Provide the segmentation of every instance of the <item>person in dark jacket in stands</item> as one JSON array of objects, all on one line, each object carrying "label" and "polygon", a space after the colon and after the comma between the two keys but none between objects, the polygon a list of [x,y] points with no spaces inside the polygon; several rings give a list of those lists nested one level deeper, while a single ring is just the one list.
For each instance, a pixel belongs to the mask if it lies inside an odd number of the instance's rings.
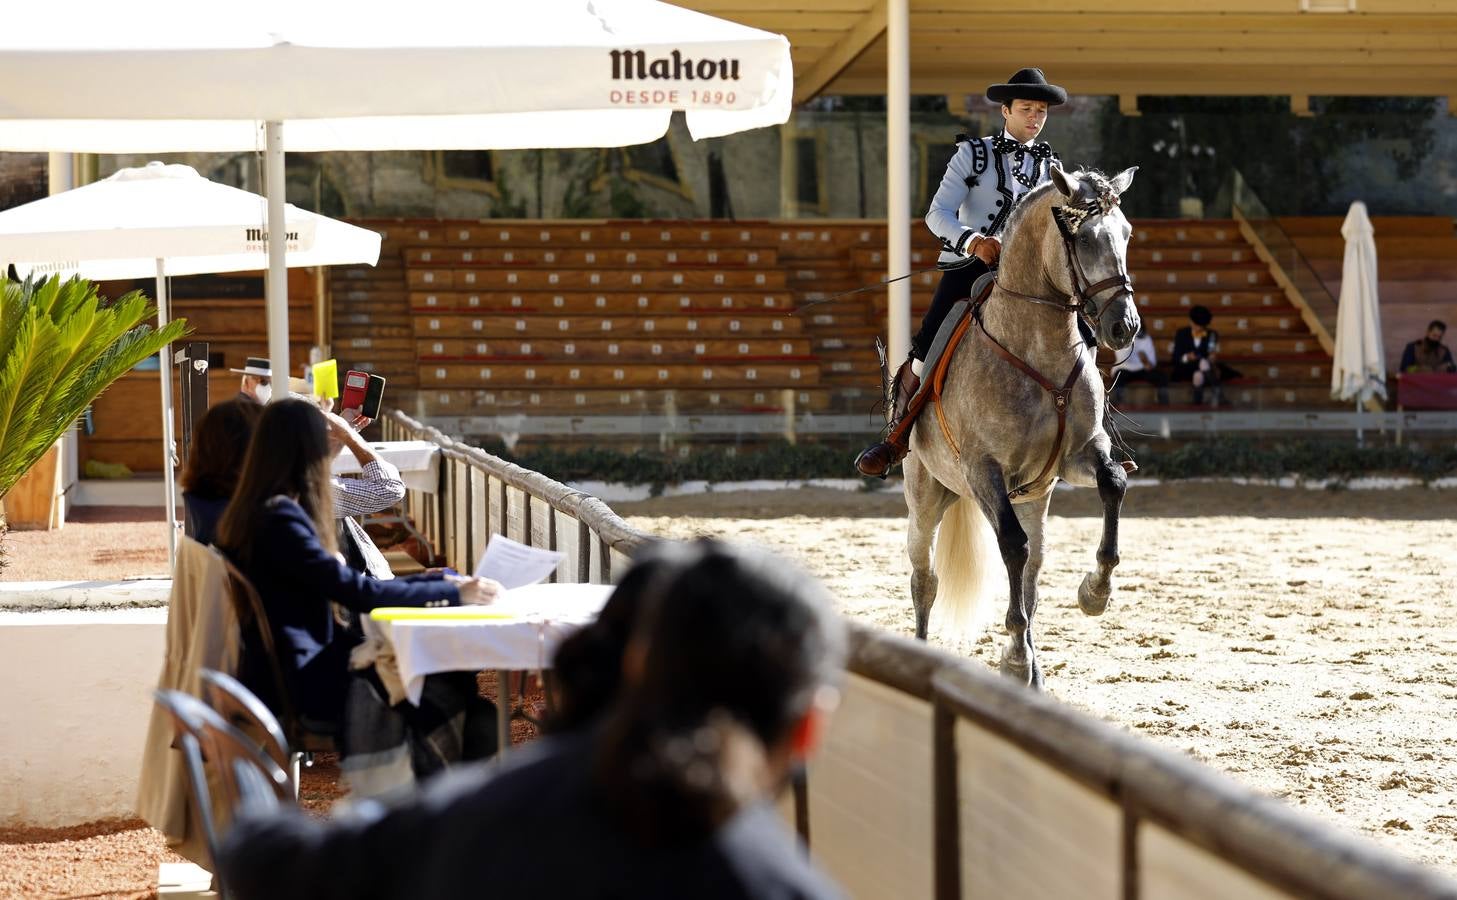
[{"label": "person in dark jacket in stands", "polygon": [[240,817],[219,853],[222,880],[239,898],[452,898],[469,896],[729,900],[760,898],[820,900],[841,895],[809,862],[806,853],[770,803],[813,746],[838,697],[836,686],[845,652],[845,633],[821,586],[779,559],[707,540],[687,546],[682,568],[653,579],[624,658],[622,690],[600,723],[541,741],[519,754],[505,769],[460,769],[433,782],[415,797],[390,809],[371,803],[327,824],[298,813]]},{"label": "person in dark jacket in stands", "polygon": [[234,492],[253,431],[264,408],[254,400],[235,398],[214,405],[198,420],[181,478],[182,494],[192,538],[205,545],[214,542],[218,524]]},{"label": "person in dark jacket in stands", "polygon": [[1213,404],[1218,405],[1221,395],[1221,381],[1238,376],[1238,372],[1219,362],[1219,333],[1210,327],[1214,314],[1206,307],[1196,304],[1189,313],[1190,325],[1177,330],[1172,351],[1172,380],[1192,382],[1192,402],[1196,405],[1203,405],[1205,388],[1211,389]]},{"label": "person in dark jacket in stands", "polygon": [[1443,342],[1447,324],[1440,320],[1433,320],[1429,325],[1425,337],[1408,343],[1404,349],[1399,368],[1401,373],[1420,373],[1425,372],[1448,373],[1457,372],[1457,367],[1451,351]]},{"label": "person in dark jacket in stands", "polygon": [[329,436],[324,414],[308,402],[291,399],[268,404],[258,421],[233,498],[220,522],[215,542],[256,588],[269,621],[286,697],[280,697],[263,641],[245,632],[240,679],[279,713],[287,703],[311,727],[331,731],[341,713],[353,640],[336,625],[330,601],[362,614],[380,606],[438,606],[492,602],[500,586],[489,580],[446,575],[438,571],[392,580],[378,580],[347,566],[337,554]]}]

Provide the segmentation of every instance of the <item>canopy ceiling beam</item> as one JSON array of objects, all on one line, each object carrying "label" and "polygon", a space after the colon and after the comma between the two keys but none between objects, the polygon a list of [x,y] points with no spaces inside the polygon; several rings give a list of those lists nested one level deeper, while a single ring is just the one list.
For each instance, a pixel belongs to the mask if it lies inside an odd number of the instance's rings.
[{"label": "canopy ceiling beam", "polygon": [[802,103],[820,93],[845,70],[873,43],[885,34],[887,25],[888,0],[877,0],[874,6],[862,15],[860,19],[836,44],[824,51],[817,61],[801,76],[796,77],[794,98],[796,103]]}]

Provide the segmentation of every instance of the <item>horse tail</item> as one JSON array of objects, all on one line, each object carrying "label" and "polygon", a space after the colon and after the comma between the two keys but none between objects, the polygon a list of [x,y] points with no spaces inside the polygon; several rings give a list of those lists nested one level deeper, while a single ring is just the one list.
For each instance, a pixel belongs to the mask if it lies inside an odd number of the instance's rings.
[{"label": "horse tail", "polygon": [[1007,572],[991,525],[976,502],[968,498],[959,498],[942,517],[936,536],[933,566],[938,580],[937,601],[933,609],[931,628],[973,640],[997,617],[998,599],[1008,597]]}]

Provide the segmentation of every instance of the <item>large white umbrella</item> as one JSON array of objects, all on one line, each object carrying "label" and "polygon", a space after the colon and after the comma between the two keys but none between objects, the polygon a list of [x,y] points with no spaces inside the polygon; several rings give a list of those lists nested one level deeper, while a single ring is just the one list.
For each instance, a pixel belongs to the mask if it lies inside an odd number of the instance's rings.
[{"label": "large white umbrella", "polygon": [[[155,277],[159,327],[169,320],[166,276],[263,269],[270,262],[265,253],[266,198],[208,180],[188,166],[156,164],[121,170],[102,181],[0,212],[0,264],[13,263],[22,277],[51,273],[101,280]],[[381,239],[378,233],[287,205],[284,212],[287,252],[279,261],[290,267],[378,262]],[[173,467],[175,458],[172,416],[170,348],[160,351],[165,503],[169,526],[169,560],[175,544]]]},{"label": "large white umbrella", "polygon": [[225,11],[212,4],[166,0],[83,0],[65,4],[26,4],[7,12],[0,50],[0,150],[126,152],[257,150],[265,152],[269,218],[268,324],[270,356],[276,371],[288,371],[286,280],[283,271],[283,148],[333,150],[539,148],[617,146],[650,141],[665,133],[673,110],[683,110],[695,140],[783,122],[790,114],[793,84],[786,38],[652,0],[419,0],[404,5],[384,0],[264,1]]},{"label": "large white umbrella", "polygon": [[1331,393],[1334,399],[1355,400],[1358,416],[1358,440],[1362,439],[1359,418],[1362,406],[1373,397],[1386,398],[1386,371],[1379,310],[1377,258],[1373,229],[1364,202],[1354,201],[1340,230],[1346,242],[1339,301],[1338,317],[1332,373]]}]

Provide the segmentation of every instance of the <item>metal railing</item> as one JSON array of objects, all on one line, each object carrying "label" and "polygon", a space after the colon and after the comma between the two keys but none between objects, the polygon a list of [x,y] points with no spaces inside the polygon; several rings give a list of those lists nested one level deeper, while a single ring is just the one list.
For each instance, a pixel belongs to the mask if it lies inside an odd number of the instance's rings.
[{"label": "metal railing", "polygon": [[1334,353],[1338,303],[1273,214],[1236,169],[1231,172],[1231,196],[1232,214],[1261,259],[1272,267],[1272,273],[1313,332],[1327,353]]},{"label": "metal railing", "polygon": [[[1375,897],[1457,898],[1457,883],[1398,857],[1369,841],[1331,829],[1198,763],[920,642],[851,623],[852,648],[843,709],[832,723],[823,753],[808,766],[805,790],[794,805],[795,822],[824,866],[855,897],[934,896],[940,900],[973,896],[1072,896],[1132,900],[1143,897],[1293,896],[1353,900]],[[458,442],[395,411],[383,420],[387,439],[429,440],[442,447],[439,491],[408,493],[408,511],[449,562],[471,564],[493,532],[566,553],[557,580],[606,582],[621,574],[632,551],[652,536],[630,527],[598,499]]]}]

